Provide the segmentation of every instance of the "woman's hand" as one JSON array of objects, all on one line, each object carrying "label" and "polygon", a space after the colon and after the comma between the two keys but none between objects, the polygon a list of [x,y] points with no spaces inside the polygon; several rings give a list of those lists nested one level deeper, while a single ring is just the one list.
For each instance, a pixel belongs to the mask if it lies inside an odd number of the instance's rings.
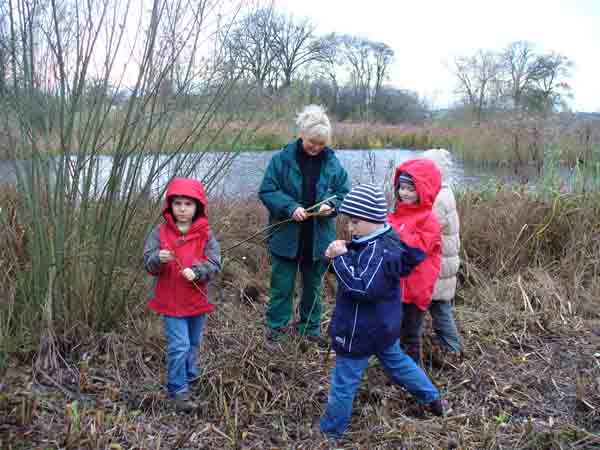
[{"label": "woman's hand", "polygon": [[297,222],[299,222],[303,221],[307,218],[307,214],[304,208],[300,207],[299,207],[294,210],[294,211],[292,215],[293,220]]},{"label": "woman's hand", "polygon": [[182,275],[189,281],[194,281],[196,278],[196,276],[194,272],[191,268],[186,268],[182,271]]},{"label": "woman's hand", "polygon": [[325,256],[331,259],[344,254],[348,252],[347,245],[346,247],[347,242],[343,240],[336,240],[331,242],[328,247],[325,253]]},{"label": "woman's hand", "polygon": [[168,250],[160,250],[159,253],[159,259],[161,263],[166,263],[171,261],[174,260],[174,255]]},{"label": "woman's hand", "polygon": [[334,211],[334,208],[327,204],[324,204],[320,206],[318,214],[322,217],[330,216]]}]

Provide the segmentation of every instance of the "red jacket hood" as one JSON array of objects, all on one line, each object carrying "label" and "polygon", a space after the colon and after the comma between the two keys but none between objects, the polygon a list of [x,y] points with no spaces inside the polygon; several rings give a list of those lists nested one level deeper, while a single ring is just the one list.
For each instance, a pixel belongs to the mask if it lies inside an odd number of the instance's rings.
[{"label": "red jacket hood", "polygon": [[169,185],[167,189],[165,203],[165,207],[163,211],[163,215],[166,219],[167,216],[173,217],[170,213],[169,202],[171,197],[176,196],[184,196],[189,197],[199,202],[202,206],[203,212],[202,216],[207,217],[207,205],[206,194],[203,185],[197,180],[186,178],[174,178]]},{"label": "red jacket hood", "polygon": [[[419,210],[423,211],[432,209],[434,201],[441,189],[441,174],[434,162],[424,159],[419,160],[410,160],[400,165],[396,170],[394,178],[394,189],[396,200],[396,210],[406,208],[413,210],[411,211]],[[412,177],[419,199],[418,204],[412,205],[404,204],[397,199],[397,181],[401,172],[406,172]]]},{"label": "red jacket hood", "polygon": [[199,202],[202,207],[202,214],[196,217],[191,225],[188,234],[202,233],[207,232],[208,228],[207,211],[207,205],[206,194],[203,185],[197,180],[186,178],[176,178],[172,180],[167,189],[165,204],[165,208],[163,211],[163,218],[165,219],[167,226],[177,229],[176,223],[169,207],[169,201],[172,196],[184,196],[189,197]]},{"label": "red jacket hood", "polygon": [[429,160],[422,159],[408,161],[400,165],[396,170],[394,181],[394,188],[401,172],[406,172],[412,177],[419,199],[418,204],[409,204],[401,202],[397,199],[394,212],[388,215],[388,221],[407,245],[419,248],[425,252],[427,256],[425,260],[418,265],[409,276],[401,279],[403,302],[414,304],[422,311],[426,311],[432,299],[433,288],[440,272],[441,262],[441,245],[440,226],[432,210],[435,199],[441,189],[441,175],[435,164]]}]

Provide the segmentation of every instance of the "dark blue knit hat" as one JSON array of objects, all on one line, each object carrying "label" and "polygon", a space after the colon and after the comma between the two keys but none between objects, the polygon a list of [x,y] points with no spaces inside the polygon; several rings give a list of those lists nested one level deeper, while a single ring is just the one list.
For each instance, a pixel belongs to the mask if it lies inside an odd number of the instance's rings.
[{"label": "dark blue knit hat", "polygon": [[374,223],[385,223],[387,216],[387,203],[384,195],[381,189],[372,184],[363,184],[352,189],[345,197],[340,208],[340,213],[346,214],[352,217],[356,217]]}]

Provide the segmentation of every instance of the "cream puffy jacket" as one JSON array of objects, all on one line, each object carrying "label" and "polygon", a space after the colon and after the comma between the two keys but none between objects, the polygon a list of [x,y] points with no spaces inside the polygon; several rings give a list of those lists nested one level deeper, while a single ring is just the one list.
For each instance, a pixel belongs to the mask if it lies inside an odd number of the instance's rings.
[{"label": "cream puffy jacket", "polygon": [[450,168],[452,163],[449,152],[443,149],[433,149],[425,151],[423,156],[434,161],[442,175],[442,188],[435,200],[433,208],[441,228],[442,250],[442,260],[440,276],[436,283],[432,297],[433,300],[451,301],[455,295],[457,280],[456,276],[460,263],[459,253],[460,249],[460,239],[459,234],[460,228],[454,193],[449,185],[450,177]]}]

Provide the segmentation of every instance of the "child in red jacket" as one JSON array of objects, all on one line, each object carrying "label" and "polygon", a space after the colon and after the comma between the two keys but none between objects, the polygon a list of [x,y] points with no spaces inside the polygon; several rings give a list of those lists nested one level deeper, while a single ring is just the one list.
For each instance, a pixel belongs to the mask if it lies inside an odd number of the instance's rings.
[{"label": "child in red jacket", "polygon": [[196,359],[208,313],[213,312],[213,305],[208,302],[207,293],[207,284],[221,269],[220,247],[208,224],[206,194],[201,183],[193,179],[177,178],[172,180],[167,190],[165,208],[163,212],[164,223],[155,227],[146,239],[144,250],[144,264],[147,271],[154,276],[155,280],[148,305],[150,309],[162,315],[167,343],[167,382],[168,396],[173,400],[177,409],[183,411],[191,411],[196,406],[190,399],[188,389],[189,383],[199,380],[199,374]]},{"label": "child in red jacket", "polygon": [[394,181],[394,188],[396,199],[394,211],[388,215],[388,221],[407,245],[419,248],[427,254],[426,259],[407,277],[401,279],[404,309],[401,337],[405,352],[421,365],[421,340],[423,317],[431,302],[434,287],[440,273],[441,261],[441,241],[440,226],[432,210],[434,201],[441,188],[441,174],[433,162],[428,160],[411,160],[400,165],[396,170]]}]

